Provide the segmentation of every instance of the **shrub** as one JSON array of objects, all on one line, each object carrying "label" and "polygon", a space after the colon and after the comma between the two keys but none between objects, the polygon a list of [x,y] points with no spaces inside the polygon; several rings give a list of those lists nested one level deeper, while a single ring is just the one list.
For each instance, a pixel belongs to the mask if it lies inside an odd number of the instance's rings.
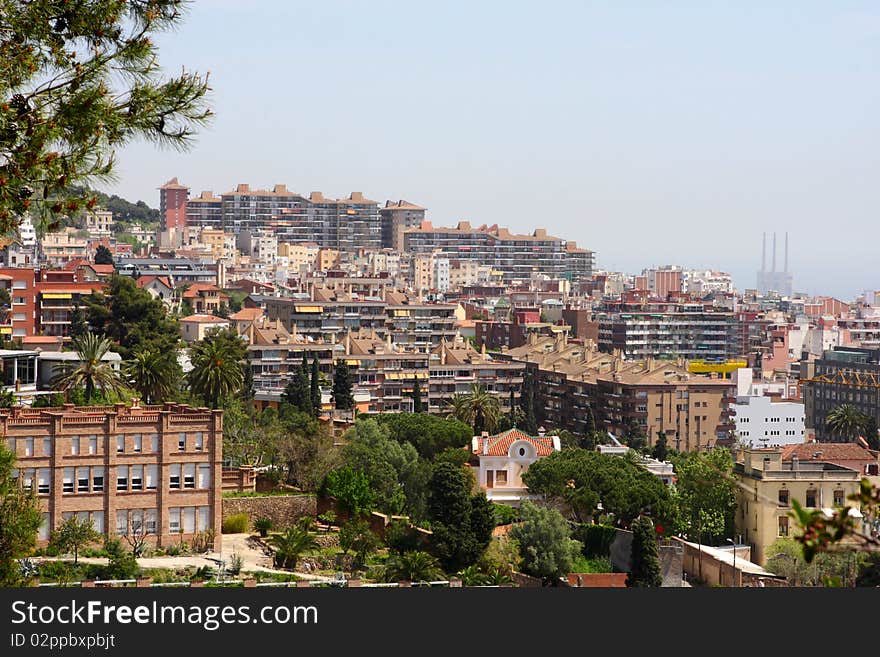
[{"label": "shrub", "polygon": [[318,519],[329,528],[331,526],[335,523],[337,517],[335,512],[333,510],[329,510],[319,515],[318,514]]},{"label": "shrub", "polygon": [[493,503],[492,506],[496,526],[505,525],[518,521],[519,513],[517,508],[506,505]]},{"label": "shrub", "polygon": [[573,530],[573,538],[583,543],[583,555],[589,558],[605,557],[610,555],[610,547],[616,535],[616,530],[613,526],[593,524],[580,524]]},{"label": "shrub", "polygon": [[120,540],[114,537],[109,537],[105,540],[104,549],[109,557],[109,562],[105,569],[105,574],[108,579],[131,579],[137,577],[140,571],[134,552],[125,550]]},{"label": "shrub", "polygon": [[238,575],[241,571],[243,565],[243,561],[242,556],[236,553],[233,553],[230,559],[230,564],[227,570],[229,574],[234,576]]},{"label": "shrub", "polygon": [[262,517],[255,520],[254,525],[254,529],[258,531],[261,537],[266,537],[268,533],[273,527],[273,523],[271,519],[266,517]]},{"label": "shrub", "polygon": [[245,533],[247,532],[250,524],[250,519],[247,513],[229,515],[222,523],[222,531],[224,534]]},{"label": "shrub", "polygon": [[[203,553],[209,551],[214,543],[215,537],[215,533],[213,529],[209,529],[197,533],[192,540],[191,547],[192,553]],[[230,532],[233,533],[243,533],[241,532]],[[247,515],[243,514],[245,517],[247,520]]]},{"label": "shrub", "polygon": [[398,554],[417,550],[421,545],[421,537],[414,527],[404,520],[393,520],[387,527],[385,533],[385,542],[391,551]]}]

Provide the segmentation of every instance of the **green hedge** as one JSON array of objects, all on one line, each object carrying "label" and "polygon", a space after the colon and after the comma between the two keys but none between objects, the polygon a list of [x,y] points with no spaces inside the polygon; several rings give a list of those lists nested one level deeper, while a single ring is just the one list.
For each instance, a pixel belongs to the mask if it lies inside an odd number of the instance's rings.
[{"label": "green hedge", "polygon": [[588,558],[597,558],[610,556],[610,546],[616,535],[616,530],[613,526],[592,524],[581,524],[576,527],[573,533],[573,538],[579,541],[583,544],[583,554]]},{"label": "green hedge", "polygon": [[237,533],[246,533],[250,527],[250,516],[246,513],[240,513],[231,515],[224,519],[222,525],[222,533],[226,534]]}]

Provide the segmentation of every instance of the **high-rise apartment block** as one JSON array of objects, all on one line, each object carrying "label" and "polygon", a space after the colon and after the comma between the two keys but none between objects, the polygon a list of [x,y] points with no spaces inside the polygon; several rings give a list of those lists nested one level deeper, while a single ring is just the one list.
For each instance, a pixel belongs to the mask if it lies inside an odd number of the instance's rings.
[{"label": "high-rise apartment block", "polygon": [[176,176],[159,188],[160,194],[160,231],[168,231],[173,229],[182,230],[187,224],[187,204],[189,192],[189,188],[180,184]]},{"label": "high-rise apartment block", "polygon": [[391,248],[399,252],[404,251],[404,230],[420,227],[425,218],[426,209],[404,200],[400,200],[396,203],[387,200],[385,207],[380,209],[382,224],[382,245],[386,248]]},{"label": "high-rise apartment block", "polygon": [[590,251],[577,249],[575,245],[559,238],[548,235],[545,229],[537,229],[530,235],[513,234],[507,229],[496,225],[473,228],[469,222],[461,220],[455,228],[434,228],[430,222],[426,221],[419,227],[404,230],[404,249],[414,255],[440,253],[451,260],[475,260],[501,272],[505,282],[521,282],[530,280],[534,274],[543,274],[553,278],[571,278],[574,271],[581,277],[587,277],[592,274],[593,255]]}]

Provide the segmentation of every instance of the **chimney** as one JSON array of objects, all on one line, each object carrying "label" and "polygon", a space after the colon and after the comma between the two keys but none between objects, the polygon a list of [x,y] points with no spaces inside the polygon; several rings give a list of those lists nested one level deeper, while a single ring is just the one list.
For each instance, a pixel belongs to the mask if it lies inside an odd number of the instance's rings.
[{"label": "chimney", "polygon": [[482,451],[483,455],[488,455],[488,439],[489,435],[487,431],[484,431],[481,433]]},{"label": "chimney", "polygon": [[793,454],[792,457],[792,471],[798,471],[799,467],[799,459],[797,455],[798,454]]}]

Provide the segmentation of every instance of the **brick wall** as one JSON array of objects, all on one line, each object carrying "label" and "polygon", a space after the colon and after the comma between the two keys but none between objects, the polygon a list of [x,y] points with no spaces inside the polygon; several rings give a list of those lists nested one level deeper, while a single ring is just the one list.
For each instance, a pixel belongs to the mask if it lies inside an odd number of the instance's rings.
[{"label": "brick wall", "polygon": [[616,588],[626,588],[627,573],[571,573],[567,575],[569,587],[593,587]]},{"label": "brick wall", "polygon": [[305,516],[316,517],[316,497],[311,495],[250,497],[240,498],[222,498],[222,516],[224,520],[230,515],[245,513],[249,515],[251,523],[259,517],[269,517],[276,528],[282,528],[294,524],[298,518]]}]

